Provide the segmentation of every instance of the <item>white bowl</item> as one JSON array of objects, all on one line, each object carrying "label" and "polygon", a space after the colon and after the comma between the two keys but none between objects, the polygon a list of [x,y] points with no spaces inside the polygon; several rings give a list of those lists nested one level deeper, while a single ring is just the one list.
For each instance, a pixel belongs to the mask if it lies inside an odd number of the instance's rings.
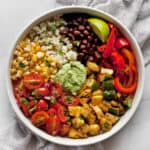
[{"label": "white bowl", "polygon": [[[144,65],[143,58],[141,52],[141,50],[138,45],[134,37],[133,36],[125,26],[118,20],[112,16],[102,11],[87,7],[79,6],[67,6],[69,7],[64,7],[56,9],[51,10],[38,17],[30,22],[22,31],[19,35],[11,48],[11,53],[9,57],[9,62],[8,62],[6,79],[7,85],[7,89],[9,97],[10,102],[19,119],[23,122],[26,127],[30,129],[33,133],[48,141],[53,142],[59,144],[70,146],[80,146],[87,145],[95,143],[100,142],[110,137],[116,133],[126,125],[127,123],[131,118],[135,112],[140,102],[143,90],[144,78]],[[10,66],[13,57],[13,53],[17,44],[22,38],[26,36],[29,31],[33,26],[46,19],[55,15],[60,14],[68,13],[72,13],[73,12],[82,13],[86,13],[92,15],[96,17],[104,18],[106,20],[113,22],[121,31],[131,43],[131,46],[134,52],[137,61],[138,73],[139,73],[138,84],[136,92],[133,100],[133,104],[131,108],[123,115],[117,124],[113,126],[113,127],[110,131],[96,136],[90,137],[83,139],[73,139],[62,137],[56,136],[52,136],[35,127],[24,115],[21,111],[16,102],[16,100],[13,93],[10,75],[10,70],[11,64]]]}]

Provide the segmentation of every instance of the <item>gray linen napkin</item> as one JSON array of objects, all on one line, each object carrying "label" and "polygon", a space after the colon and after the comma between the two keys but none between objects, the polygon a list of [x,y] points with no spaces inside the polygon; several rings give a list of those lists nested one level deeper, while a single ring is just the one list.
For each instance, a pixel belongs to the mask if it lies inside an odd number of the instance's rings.
[{"label": "gray linen napkin", "polygon": [[[145,63],[148,64],[150,63],[148,56],[150,56],[150,51],[148,50],[150,45],[150,26],[149,28],[150,22],[150,0],[57,0],[57,4],[62,5],[66,5],[77,4],[86,5],[97,8],[98,9],[103,10],[115,16],[125,24],[130,30],[133,33],[141,47],[142,48],[145,59]],[[99,143],[93,145],[82,147],[67,147],[54,144],[48,142],[34,135],[18,121],[16,117],[14,117],[14,122],[10,124],[9,128],[6,129],[1,132],[0,137],[0,150],[50,150],[54,150],[58,149],[63,150],[104,150],[103,146]],[[7,145],[6,143],[7,140]]]}]

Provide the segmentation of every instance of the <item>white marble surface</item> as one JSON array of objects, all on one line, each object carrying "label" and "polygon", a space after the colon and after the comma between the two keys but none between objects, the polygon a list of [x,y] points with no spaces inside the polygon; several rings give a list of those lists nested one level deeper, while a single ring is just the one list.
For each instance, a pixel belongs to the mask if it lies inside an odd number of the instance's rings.
[{"label": "white marble surface", "polygon": [[[6,91],[5,82],[5,73],[7,58],[8,60],[9,49],[14,39],[22,28],[25,25],[32,19],[41,13],[55,7],[55,0],[0,0],[0,37],[0,119],[0,132],[9,125],[9,123],[13,121],[13,114],[8,99]],[[130,121],[121,131],[111,138],[103,142],[103,147],[104,145],[105,150],[135,150],[133,149],[140,150],[150,150],[150,140],[149,142],[150,136],[150,92],[149,88],[150,78],[149,79],[150,73],[150,65],[146,69],[146,77],[144,91],[142,101],[137,111],[134,116]]]}]

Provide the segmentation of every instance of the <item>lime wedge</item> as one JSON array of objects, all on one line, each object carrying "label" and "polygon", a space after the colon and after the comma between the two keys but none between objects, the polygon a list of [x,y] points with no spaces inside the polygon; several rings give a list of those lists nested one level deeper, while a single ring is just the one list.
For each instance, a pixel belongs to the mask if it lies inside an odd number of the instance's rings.
[{"label": "lime wedge", "polygon": [[88,21],[90,25],[95,33],[101,40],[104,44],[107,40],[108,36],[110,32],[109,26],[108,25],[104,20],[96,18],[89,18]]}]

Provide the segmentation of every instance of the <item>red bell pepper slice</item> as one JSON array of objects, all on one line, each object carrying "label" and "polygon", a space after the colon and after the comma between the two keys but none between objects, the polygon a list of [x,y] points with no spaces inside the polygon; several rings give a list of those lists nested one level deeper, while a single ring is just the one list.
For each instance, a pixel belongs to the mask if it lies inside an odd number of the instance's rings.
[{"label": "red bell pepper slice", "polygon": [[133,93],[136,89],[137,84],[135,81],[134,84],[132,86],[128,87],[123,87],[121,83],[120,84],[120,79],[118,75],[114,80],[114,84],[117,91],[118,89],[118,91],[126,94],[130,94]]},{"label": "red bell pepper slice", "polygon": [[[131,68],[130,67],[130,71],[132,71],[131,77],[129,78],[128,83],[129,81],[128,85],[124,86],[122,84],[120,80],[120,77],[118,76],[115,77],[114,81],[114,85],[117,91],[118,89],[118,91],[126,94],[130,94],[134,92],[135,92],[137,85],[137,72],[135,68],[135,67]],[[128,86],[129,84],[129,88]]]},{"label": "red bell pepper slice", "polygon": [[111,55],[111,57],[112,63],[115,68],[116,72],[119,72],[125,69],[125,61],[122,55],[118,52],[113,52]]},{"label": "red bell pepper slice", "polygon": [[105,51],[106,49],[106,44],[104,44],[98,47],[98,52],[102,52],[101,53]]},{"label": "red bell pepper slice", "polygon": [[125,48],[123,48],[122,51],[123,54],[127,59],[129,66],[134,65],[135,65],[135,58],[132,52],[129,50]]},{"label": "red bell pepper slice", "polygon": [[127,40],[127,39],[120,37],[122,38],[118,38],[115,43],[116,48],[119,49],[126,47],[130,46],[129,45],[128,41]]},{"label": "red bell pepper slice", "polygon": [[115,43],[117,34],[117,30],[114,26],[112,29],[109,37],[106,45],[106,50],[104,51],[103,56],[105,58],[109,58],[107,57],[111,56],[112,52],[115,51]]}]

